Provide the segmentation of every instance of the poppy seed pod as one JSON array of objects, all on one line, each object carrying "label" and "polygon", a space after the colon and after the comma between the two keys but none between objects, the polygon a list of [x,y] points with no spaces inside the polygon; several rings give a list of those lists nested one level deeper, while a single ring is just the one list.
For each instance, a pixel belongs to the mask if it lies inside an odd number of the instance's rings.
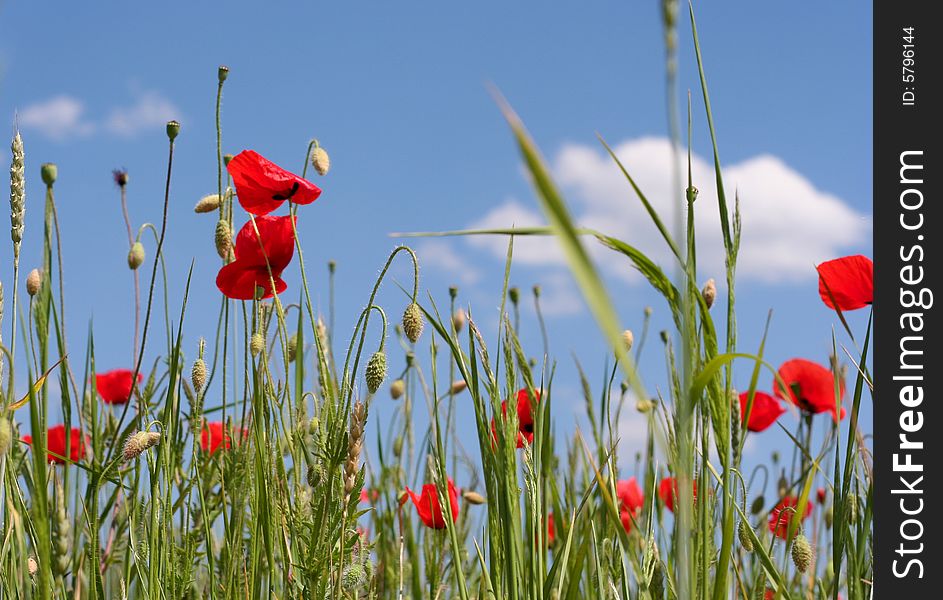
[{"label": "poppy seed pod", "polygon": [[387,360],[384,351],[377,351],[371,357],[365,370],[365,378],[368,389],[371,394],[376,392],[385,379],[387,374]]},{"label": "poppy seed pod", "polygon": [[126,440],[123,449],[123,456],[126,461],[134,460],[149,448],[159,443],[161,436],[159,432],[139,431],[130,435]]},{"label": "poppy seed pod", "polygon": [[234,157],[234,155],[232,154],[224,154],[223,157],[224,165],[228,166],[230,162]]},{"label": "poppy seed pod", "polygon": [[520,295],[519,288],[515,287],[509,288],[508,293],[509,300],[515,305],[519,304],[519,299]]},{"label": "poppy seed pod", "polygon": [[738,529],[738,538],[744,550],[748,552],[753,552],[754,548],[753,542],[751,537],[747,531],[748,526],[746,521],[741,520]]},{"label": "poppy seed pod", "polygon": [[715,300],[717,291],[716,288],[716,284],[714,279],[710,278],[707,282],[702,290],[702,296],[708,309],[711,308]]},{"label": "poppy seed pod", "polygon": [[231,255],[233,246],[232,237],[232,230],[228,220],[222,219],[218,221],[215,230],[215,235],[214,239],[217,252],[220,257],[225,260]]},{"label": "poppy seed pod", "polygon": [[322,147],[318,146],[313,149],[311,156],[311,163],[317,173],[321,176],[326,175],[330,169],[330,158],[327,152]]},{"label": "poppy seed pod", "polygon": [[57,165],[53,163],[45,163],[41,165],[41,177],[43,182],[48,186],[52,186],[55,182],[57,178]]},{"label": "poppy seed pod", "polygon": [[218,68],[218,79],[220,83],[224,82],[228,76],[229,70],[228,66],[224,65],[220,65]]},{"label": "poppy seed pod", "polygon": [[127,257],[127,262],[130,269],[135,270],[141,266],[145,260],[145,250],[143,244],[139,241],[132,244]]},{"label": "poppy seed pod", "polygon": [[194,212],[199,214],[212,212],[218,210],[221,203],[221,198],[219,194],[208,194],[201,198],[194,207]]},{"label": "poppy seed pod", "polygon": [[29,296],[35,296],[39,291],[42,284],[42,275],[41,271],[37,269],[33,269],[28,273],[26,281],[26,289]]},{"label": "poppy seed pod", "polygon": [[250,352],[253,357],[258,356],[262,351],[265,347],[265,339],[263,335],[259,332],[255,332],[250,339]]},{"label": "poppy seed pod", "polygon": [[180,130],[180,123],[175,120],[172,120],[167,123],[166,128],[166,132],[168,137],[170,141],[174,141],[179,134]]},{"label": "poppy seed pod", "polygon": [[472,491],[465,491],[462,495],[463,499],[470,504],[475,505],[481,505],[485,503],[486,499],[480,494],[476,492]]},{"label": "poppy seed pod", "polygon": [[622,334],[622,338],[626,351],[630,351],[634,343],[634,333],[629,329],[625,329]]},{"label": "poppy seed pod", "polygon": [[417,342],[421,335],[424,327],[424,321],[421,309],[417,303],[413,302],[407,306],[402,318],[403,331],[412,344]]},{"label": "poppy seed pod", "polygon": [[804,534],[800,533],[794,540],[791,552],[793,562],[797,569],[801,573],[805,573],[811,565],[813,558],[813,552],[809,541]]},{"label": "poppy seed pod", "polygon": [[390,395],[393,400],[397,400],[402,397],[405,392],[406,385],[404,379],[396,379],[391,383],[390,388]]},{"label": "poppy seed pod", "polygon": [[191,381],[194,388],[197,393],[201,391],[206,382],[207,372],[205,361],[201,358],[198,358],[193,364],[191,371]]}]

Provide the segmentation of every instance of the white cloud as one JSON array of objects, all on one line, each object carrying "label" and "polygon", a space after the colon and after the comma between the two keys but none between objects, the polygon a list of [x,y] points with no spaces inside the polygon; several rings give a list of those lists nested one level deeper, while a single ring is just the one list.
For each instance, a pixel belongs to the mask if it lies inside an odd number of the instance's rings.
[{"label": "white cloud", "polygon": [[[732,220],[734,195],[740,194],[743,234],[738,270],[739,278],[778,283],[813,278],[815,263],[842,254],[842,250],[865,242],[872,228],[868,217],[847,206],[840,198],[817,189],[811,182],[773,155],[760,155],[724,168],[726,190]],[[616,164],[603,150],[581,145],[566,145],[553,163],[554,174],[567,196],[577,223],[620,238],[648,254],[666,270],[673,267],[669,250]],[[668,227],[672,228],[674,206],[682,207],[682,200],[671,202],[671,146],[666,138],[649,137],[623,142],[613,149]],[[704,278],[713,276],[722,281],[723,253],[712,163],[696,155],[692,160],[693,182],[701,190],[695,205],[699,266]],[[477,228],[535,225],[545,222],[538,212],[512,199],[491,210],[469,227]],[[564,264],[555,238],[515,239],[515,259],[523,265],[557,267]],[[634,280],[626,258],[592,244],[593,253],[608,272]],[[470,243],[503,259],[508,241],[502,237],[470,238]]]},{"label": "white cloud", "polygon": [[449,274],[459,283],[469,285],[479,282],[481,274],[468,259],[455,251],[455,246],[443,240],[429,239],[417,245],[416,251],[419,258],[421,267],[431,267]]},{"label": "white cloud", "polygon": [[94,124],[84,118],[85,106],[80,100],[66,95],[62,95],[29,105],[17,114],[18,124],[25,128],[32,128],[37,130],[48,138],[59,141],[69,138],[86,136],[92,133],[95,128]]},{"label": "white cloud", "polygon": [[157,92],[151,91],[146,91],[138,94],[135,103],[129,106],[113,108],[104,122],[105,129],[114,134],[124,136],[132,136],[143,131],[163,126],[169,121],[180,117],[179,111],[174,104]]}]

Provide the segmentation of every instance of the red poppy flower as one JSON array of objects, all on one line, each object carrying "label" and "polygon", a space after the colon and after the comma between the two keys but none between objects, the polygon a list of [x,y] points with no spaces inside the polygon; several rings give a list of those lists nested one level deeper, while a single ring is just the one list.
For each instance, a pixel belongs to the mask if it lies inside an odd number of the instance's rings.
[{"label": "red poppy flower", "polygon": [[362,503],[372,503],[376,502],[379,498],[379,490],[375,489],[370,490],[363,488],[360,493],[359,501]]},{"label": "red poppy flower", "polygon": [[634,476],[629,479],[618,481],[616,485],[616,496],[619,501],[620,517],[626,533],[630,533],[633,525],[633,518],[637,517],[644,503],[644,495]]},{"label": "red poppy flower", "polygon": [[244,150],[234,157],[227,166],[234,183],[239,202],[246,211],[255,215],[265,215],[275,210],[287,200],[297,204],[305,205],[314,202],[321,194],[320,188],[308,181],[283,169],[252,150]]},{"label": "red poppy flower", "polygon": [[[287,285],[280,276],[293,257],[294,245],[293,217],[262,216],[255,218],[255,227],[251,220],[243,226],[236,238],[234,252],[235,260],[221,268],[216,279],[217,286],[224,295],[232,299],[251,300],[256,297],[257,288],[261,288],[260,299],[268,298],[287,289]],[[275,285],[272,290],[272,279]]]},{"label": "red poppy flower", "polygon": [[[407,487],[406,492],[416,507],[418,515],[425,526],[434,529],[444,529],[446,525],[435,484],[426,484],[422,486],[421,494],[418,495]],[[451,478],[448,478],[448,494],[453,522],[457,521],[458,511],[457,491]],[[405,503],[405,496],[400,504]]]},{"label": "red poppy flower", "polygon": [[817,269],[819,276],[819,293],[824,303],[830,308],[845,311],[859,309],[872,304],[874,292],[873,277],[873,263],[871,259],[861,255],[854,255],[831,260],[818,265]]},{"label": "red poppy flower", "polygon": [[549,513],[547,519],[547,544],[552,545],[555,540],[555,527],[554,522],[553,513]]},{"label": "red poppy flower", "polygon": [[[132,380],[133,372],[127,369],[116,369],[104,373],[96,374],[96,388],[103,401],[108,404],[125,404],[130,398],[133,388]],[[137,383],[140,384],[143,379],[143,375],[139,373],[137,377]]]},{"label": "red poppy flower", "polygon": [[[60,424],[49,428],[47,431],[47,451],[48,463],[66,464],[67,461],[62,458],[66,456],[66,430],[64,425]],[[70,448],[69,457],[72,463],[77,462],[84,457],[86,452],[85,445],[87,442],[87,436],[83,437],[80,428],[72,428],[69,434],[70,440]],[[32,445],[32,436],[28,435],[24,435],[21,439],[28,444]]]},{"label": "red poppy flower", "polygon": [[[534,423],[533,408],[531,404],[530,397],[526,389],[521,389],[517,393],[518,434],[517,439],[517,448],[523,448],[525,438],[528,444],[532,444],[534,436]],[[497,440],[496,428],[494,419],[491,420],[492,432],[494,440]],[[507,412],[507,402],[506,400],[501,403],[502,413],[506,418]],[[540,390],[534,390],[534,395],[536,402],[540,402]]]},{"label": "red poppy flower", "polygon": [[764,600],[774,600],[775,596],[775,592],[774,590],[770,588],[766,588],[766,589],[764,593]]},{"label": "red poppy flower", "polygon": [[816,500],[820,505],[824,505],[826,500],[827,494],[825,488],[821,487],[816,490]]},{"label": "red poppy flower", "polygon": [[[675,478],[671,477],[666,477],[659,483],[658,495],[666,506],[671,512],[675,512],[675,503],[677,499],[677,483]],[[692,480],[693,492],[693,497],[696,501],[697,495],[697,482]]]},{"label": "red poppy flower", "polygon": [[[803,359],[792,359],[782,364],[778,371],[780,377],[785,383],[788,388],[784,390],[777,380],[774,389],[775,395],[794,404],[806,412],[816,414],[824,412],[831,412],[836,421],[845,417],[845,410],[842,406],[840,413],[836,415],[836,406],[834,384],[835,379],[832,371],[814,362]],[[839,402],[843,396],[845,391],[844,381],[839,379]]]},{"label": "red poppy flower", "polygon": [[[786,410],[781,403],[771,396],[763,392],[755,391],[749,418],[746,426],[749,431],[756,432],[762,432],[771,426]],[[740,394],[739,398],[740,404],[741,422],[745,418],[747,408],[749,401],[749,393],[745,392]]]},{"label": "red poppy flower", "polygon": [[[771,510],[769,518],[769,530],[781,539],[787,538],[789,526],[793,516],[797,513],[795,510],[798,505],[798,499],[794,496],[788,496],[784,498]],[[807,502],[802,519],[808,518],[812,511],[812,505]]]},{"label": "red poppy flower", "polygon": [[[221,448],[225,450],[231,447],[232,438],[227,431],[227,426],[221,422],[210,422],[204,424],[201,434],[201,450],[208,451],[211,455]],[[249,434],[245,428],[240,430],[243,439]]]}]

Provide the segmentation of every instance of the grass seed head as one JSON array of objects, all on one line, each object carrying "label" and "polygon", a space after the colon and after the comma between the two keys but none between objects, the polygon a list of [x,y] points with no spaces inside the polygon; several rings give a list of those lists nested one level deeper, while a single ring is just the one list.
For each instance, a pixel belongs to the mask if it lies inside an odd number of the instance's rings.
[{"label": "grass seed head", "polygon": [[202,389],[206,382],[207,375],[207,371],[205,362],[202,358],[198,358],[193,364],[191,371],[191,381],[194,389],[198,394]]},{"label": "grass seed head", "polygon": [[387,359],[384,351],[377,351],[371,357],[368,362],[365,372],[365,378],[369,392],[372,394],[376,392],[385,379],[387,374]]},{"label": "grass seed head", "polygon": [[136,270],[145,262],[145,250],[143,244],[138,241],[133,243],[128,254],[127,261],[128,265],[131,270]]},{"label": "grass seed head", "polygon": [[14,244],[14,258],[18,260],[20,244],[23,236],[25,208],[25,154],[21,136],[17,130],[14,136],[11,146],[12,156],[10,171],[10,194],[11,216],[11,238]]},{"label": "grass seed head", "polygon": [[421,336],[424,326],[424,321],[421,309],[416,302],[409,304],[404,312],[402,319],[402,324],[403,330],[406,336],[411,342],[415,344]]},{"label": "grass seed head", "polygon": [[54,163],[45,163],[41,165],[41,176],[42,180],[47,187],[51,187],[55,182],[57,178],[57,165]]}]

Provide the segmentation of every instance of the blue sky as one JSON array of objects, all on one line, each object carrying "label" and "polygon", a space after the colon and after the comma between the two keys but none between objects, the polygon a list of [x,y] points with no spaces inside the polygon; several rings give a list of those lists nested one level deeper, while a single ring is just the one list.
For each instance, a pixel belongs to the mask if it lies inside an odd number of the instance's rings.
[{"label": "blue sky", "polygon": [[[427,2],[342,5],[323,3],[144,3],[131,9],[124,3],[58,4],[53,8],[22,2],[0,3],[0,111],[11,129],[17,111],[27,150],[28,203],[23,273],[36,263],[40,246],[42,192],[39,163],[58,162],[57,200],[63,225],[68,312],[74,353],[83,350],[77,334],[93,319],[99,368],[126,367],[131,346],[131,279],[126,265],[127,243],[111,169],[128,168],[130,212],[134,223],[159,222],[166,160],[165,120],[176,117],[182,124],[174,169],[167,251],[173,306],[178,304],[187,267],[196,260],[187,341],[213,334],[218,303],[212,218],[192,213],[193,203],[216,188],[214,109],[217,64],[231,66],[223,103],[223,152],[252,148],[289,169],[300,170],[307,141],[316,136],[332,156],[332,173],[318,181],[325,194],[301,213],[300,228],[316,295],[327,310],[326,261],[338,260],[337,339],[345,340],[398,231],[438,231],[485,224],[526,225],[538,211],[512,141],[486,85],[494,84],[520,114],[548,158],[579,220],[627,239],[669,265],[627,187],[600,151],[596,131],[613,144],[659,204],[666,207],[664,60],[658,1],[571,4],[479,2],[463,6]],[[842,254],[871,253],[871,3],[763,3],[735,1],[696,6],[727,188],[739,189],[744,207],[744,244],[738,299],[743,350],[756,349],[768,311],[774,310],[767,355],[774,364],[797,355],[825,362],[835,318],[817,299],[814,262]],[[595,382],[601,380],[604,348],[549,240],[522,245],[511,279],[524,290],[543,284],[554,355],[559,361],[556,401],[559,429],[567,430],[580,404],[570,354],[578,354]],[[421,286],[445,304],[448,285],[457,284],[494,340],[504,240],[416,241],[423,267]],[[655,306],[655,330],[669,326],[663,306],[616,256],[595,253],[627,326],[638,329],[644,306]],[[711,160],[685,8],[680,17],[680,89],[694,92],[694,150],[701,160]],[[710,257],[719,241],[710,229],[715,208],[706,169],[697,206],[706,278],[723,276]],[[651,388],[663,381],[664,367],[653,343],[641,365]],[[540,344],[531,310],[524,310],[525,339],[536,356]],[[398,315],[404,296],[389,283],[380,300]],[[11,265],[11,245],[0,243],[0,264]],[[289,276],[288,299],[297,299],[299,281]],[[866,315],[854,313],[851,324],[863,331]],[[405,264],[393,270],[398,281],[408,282]],[[0,271],[8,291],[13,268]]]}]

